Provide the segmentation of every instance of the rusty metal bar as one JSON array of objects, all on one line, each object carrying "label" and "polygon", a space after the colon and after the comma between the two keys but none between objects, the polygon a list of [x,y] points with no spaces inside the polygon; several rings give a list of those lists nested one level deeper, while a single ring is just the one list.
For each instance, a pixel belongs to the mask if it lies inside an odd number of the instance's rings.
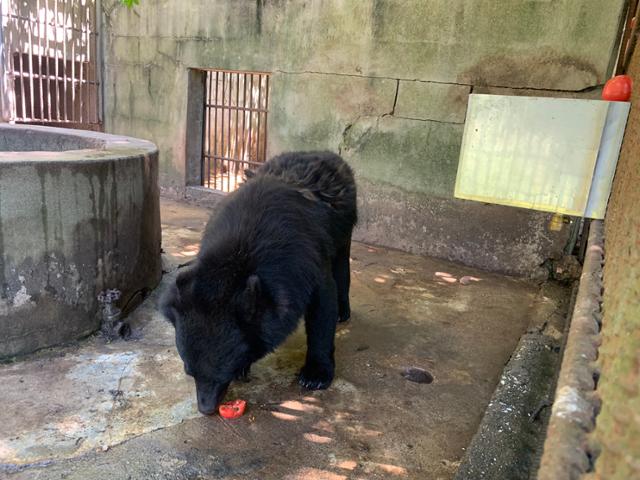
[{"label": "rusty metal bar", "polygon": [[19,118],[16,114],[17,119],[26,120],[26,106],[25,91],[26,93],[24,78],[25,78],[24,71],[24,55],[21,48],[18,53],[19,53],[20,63],[20,88],[21,104],[22,108],[21,112],[22,116]]},{"label": "rusty metal bar", "polygon": [[[254,158],[253,155],[252,137],[253,117],[253,111],[251,111],[249,115],[249,122],[248,141],[249,153],[248,158],[250,159]],[[253,108],[253,86],[254,76],[253,72],[250,76],[250,86],[249,93],[250,91],[249,100],[249,106]]]},{"label": "rusty metal bar", "polygon": [[[67,44],[66,40],[67,34],[67,13],[66,2],[63,1],[62,13],[63,29],[64,34],[63,49],[63,84],[64,112],[64,120],[67,121],[69,120],[68,112],[67,95],[67,82],[68,78],[67,65],[67,57],[66,48]],[[71,22],[73,21],[73,17],[71,15]],[[71,38],[73,38],[73,33],[71,33]]]},{"label": "rusty metal bar", "polygon": [[[72,34],[71,41],[71,55],[72,59],[71,64],[71,87],[72,105],[73,105],[72,112],[72,118],[74,122],[77,117],[76,112],[76,77],[75,66],[76,62],[75,41],[75,36],[76,35]],[[74,18],[75,10],[75,4],[72,4],[72,8],[71,17]]]},{"label": "rusty metal bar", "polygon": [[[256,151],[256,158],[261,161],[260,148],[260,139],[261,127],[260,129],[261,121],[261,113],[257,111],[257,128]],[[262,108],[261,107],[262,99],[262,86],[263,76],[259,75],[258,79],[259,83],[258,88],[258,109]]]},{"label": "rusty metal bar", "polygon": [[[55,72],[56,78],[59,77],[58,47],[58,0],[54,0],[54,24],[55,22],[54,30],[55,34],[54,38],[55,46]],[[55,85],[55,89],[56,95],[55,99],[56,107],[55,109],[56,113],[56,120],[61,120],[60,115],[60,93],[59,82],[60,81],[56,80]]]},{"label": "rusty metal bar", "polygon": [[[204,108],[206,117],[206,128],[203,134],[203,145],[206,144],[207,152],[210,156],[211,150],[211,109],[205,106]],[[213,78],[211,72],[207,72],[205,75],[205,86],[206,94],[205,101],[211,98]],[[206,168],[207,173],[206,176],[206,186],[210,187],[210,160],[208,158]],[[203,187],[205,178],[204,171],[204,165],[203,168],[203,173],[202,175]],[[214,154],[215,152],[215,134],[214,136]],[[214,132],[217,127],[217,120],[214,128]]]},{"label": "rusty metal bar", "polygon": [[270,75],[271,73],[272,72],[262,71],[254,71],[238,70],[228,69],[208,68],[203,68],[202,71],[213,72],[226,73],[249,74]]},{"label": "rusty metal bar", "polygon": [[[214,127],[213,131],[214,149],[214,155],[217,153],[218,145],[217,128],[218,130],[218,116],[217,109],[213,109],[214,117]],[[215,90],[216,104],[217,102],[219,86],[219,75],[217,71],[215,74]],[[207,161],[209,162],[208,177],[208,186],[211,187],[211,158]],[[211,140],[211,129],[207,133],[209,139],[209,143]],[[210,81],[213,81],[213,77],[210,71]],[[211,99],[211,89],[209,92],[209,96]],[[215,162],[214,164],[214,176],[215,174]],[[211,110],[209,110],[209,114],[211,114]]]},{"label": "rusty metal bar", "polygon": [[[233,74],[229,73],[229,82],[228,121],[228,150],[228,155],[230,158],[232,154],[231,133],[231,126],[232,112],[231,108],[233,87]],[[230,181],[230,177],[231,163],[227,161],[227,186],[226,191],[229,191]],[[225,190],[224,187],[224,180],[223,183],[223,190]]]},{"label": "rusty metal bar", "polygon": [[31,20],[31,13],[29,13],[28,32],[28,43],[29,41],[28,50],[29,78],[29,86],[30,90],[29,94],[30,114],[29,118],[33,119],[35,118],[34,103],[34,93],[33,70],[33,56],[32,52],[33,38],[33,23]]},{"label": "rusty metal bar", "polygon": [[594,452],[590,451],[587,436],[595,427],[595,418],[600,402],[596,392],[598,372],[596,364],[600,339],[601,307],[603,282],[602,278],[604,257],[603,221],[591,221],[587,250],[562,362],[538,476],[538,480],[577,480],[593,469]]},{"label": "rusty metal bar", "polygon": [[47,117],[50,122],[52,120],[51,95],[51,82],[49,78],[50,74],[49,37],[49,29],[48,20],[50,11],[49,6],[49,0],[44,0],[45,4],[45,41],[46,47],[45,56],[46,70],[47,80],[46,84],[47,96]]},{"label": "rusty metal bar", "polygon": [[268,111],[269,89],[269,84],[270,76],[266,75],[265,99],[264,110],[265,110],[264,117],[264,127],[263,144],[264,142],[263,149],[263,156],[262,161],[266,161],[267,155],[267,143],[268,127],[267,129],[268,123],[268,117],[267,113]]},{"label": "rusty metal bar", "polygon": [[37,14],[38,22],[37,20],[38,34],[38,69],[39,91],[39,102],[40,114],[39,118],[44,118],[44,87],[43,82],[42,53],[43,48],[41,44],[43,36],[42,33],[42,26],[39,20],[40,10],[40,0],[37,0],[36,4]]},{"label": "rusty metal bar", "polygon": [[234,81],[236,84],[236,98],[234,107],[235,111],[235,127],[234,150],[234,158],[236,159],[233,166],[234,174],[234,188],[238,187],[237,186],[237,180],[239,168],[239,160],[240,160],[238,144],[239,134],[239,115],[240,113],[239,106],[240,74],[236,73],[234,76]]},{"label": "rusty metal bar", "polygon": [[[206,154],[203,156],[213,158],[223,161],[228,161],[233,162],[237,161],[237,159],[232,157],[228,157],[215,155],[210,155]],[[244,163],[254,166],[258,166],[263,165],[264,162],[254,161],[245,161]]]},{"label": "rusty metal bar", "polygon": [[[84,37],[84,33],[82,30],[80,33],[80,42],[79,49],[80,47],[79,68],[79,95],[78,93],[79,101],[79,121],[82,123],[84,120],[84,103],[83,92],[84,70],[83,45]],[[82,5],[79,6],[80,12],[80,18],[82,15]]]},{"label": "rusty metal bar", "polygon": [[[224,110],[220,109],[221,122],[220,145],[221,156],[225,156],[225,142],[224,127],[225,125]],[[223,104],[225,101],[225,90],[226,86],[225,83],[226,77],[226,73],[222,71],[222,78],[221,99]],[[217,173],[217,168],[218,166],[216,161],[214,161],[214,189],[217,189],[218,180]]]},{"label": "rusty metal bar", "polygon": [[246,84],[247,76],[244,72],[243,77],[243,87],[242,110],[242,139],[240,156],[241,160],[241,168],[244,175],[245,163],[245,148],[246,118],[247,113],[246,104]]}]

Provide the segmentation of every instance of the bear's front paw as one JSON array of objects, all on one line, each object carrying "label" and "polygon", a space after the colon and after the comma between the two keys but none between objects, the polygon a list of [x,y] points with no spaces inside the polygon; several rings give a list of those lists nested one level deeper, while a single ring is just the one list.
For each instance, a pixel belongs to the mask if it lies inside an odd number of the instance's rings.
[{"label": "bear's front paw", "polygon": [[319,390],[328,388],[331,384],[334,376],[334,369],[332,365],[314,364],[307,363],[302,369],[298,376],[298,383],[305,388],[312,390]]}]

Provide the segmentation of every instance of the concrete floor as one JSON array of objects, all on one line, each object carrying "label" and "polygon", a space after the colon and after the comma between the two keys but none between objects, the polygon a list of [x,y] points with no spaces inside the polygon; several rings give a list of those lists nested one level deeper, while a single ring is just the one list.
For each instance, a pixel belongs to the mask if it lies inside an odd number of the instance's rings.
[{"label": "concrete floor", "polygon": [[[173,344],[173,328],[155,312],[156,293],[131,315],[133,339],[107,343],[98,335],[72,346],[45,351],[0,367],[0,476],[12,479],[308,479],[325,480],[394,478],[451,479],[469,442],[475,432],[501,372],[519,338],[547,298],[539,294],[537,286],[521,280],[475,270],[447,262],[354,243],[352,251],[352,321],[339,327],[336,340],[337,378],[329,390],[317,392],[304,392],[295,382],[295,373],[302,363],[305,350],[304,331],[300,330],[280,348],[253,368],[250,383],[233,384],[227,398],[246,398],[249,411],[240,419],[232,421],[200,416],[195,409],[195,391],[189,378],[185,376]],[[208,216],[207,210],[167,201],[162,204],[165,268],[171,271],[197,254],[201,233]],[[412,383],[400,375],[404,368],[414,366],[428,370],[435,378],[431,384]]]}]

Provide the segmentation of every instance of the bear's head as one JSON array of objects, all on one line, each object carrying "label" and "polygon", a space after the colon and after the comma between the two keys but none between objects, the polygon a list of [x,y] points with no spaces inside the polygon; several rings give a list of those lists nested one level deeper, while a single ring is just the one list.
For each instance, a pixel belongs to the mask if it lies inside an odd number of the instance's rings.
[{"label": "bear's head", "polygon": [[255,320],[260,301],[260,279],[255,275],[246,275],[231,264],[214,268],[206,262],[197,261],[191,266],[180,271],[175,280],[164,293],[161,302],[161,311],[175,327],[176,346],[184,365],[185,372],[195,380],[199,412],[207,415],[214,413],[222,400],[231,381],[245,373],[256,358],[259,347],[256,343],[257,331]]}]

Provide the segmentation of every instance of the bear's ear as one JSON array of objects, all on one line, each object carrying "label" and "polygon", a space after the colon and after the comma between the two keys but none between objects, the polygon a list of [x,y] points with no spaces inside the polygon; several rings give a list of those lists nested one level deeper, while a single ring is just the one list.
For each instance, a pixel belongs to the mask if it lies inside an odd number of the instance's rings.
[{"label": "bear's ear", "polygon": [[176,293],[177,299],[181,302],[186,301],[188,302],[192,297],[193,284],[194,276],[194,268],[185,268],[178,273],[175,283],[176,287]]},{"label": "bear's ear", "polygon": [[246,283],[246,287],[244,293],[244,301],[246,310],[250,317],[253,317],[256,313],[261,294],[261,283],[259,277],[254,274],[249,276]]},{"label": "bear's ear", "polygon": [[168,287],[162,294],[159,303],[159,310],[171,324],[176,325],[176,323],[180,317],[181,305],[181,296],[178,287],[176,283],[172,283]]},{"label": "bear's ear", "polygon": [[244,175],[246,179],[249,179],[254,177],[255,176],[255,172],[254,171],[249,169],[245,169],[244,171]]}]

